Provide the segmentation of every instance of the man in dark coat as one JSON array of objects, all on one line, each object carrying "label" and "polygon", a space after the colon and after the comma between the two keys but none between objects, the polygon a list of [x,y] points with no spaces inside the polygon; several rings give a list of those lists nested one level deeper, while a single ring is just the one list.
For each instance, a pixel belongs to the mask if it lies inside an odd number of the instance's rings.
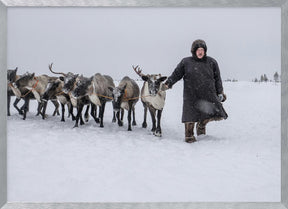
[{"label": "man in dark coat", "polygon": [[209,121],[226,119],[228,116],[221,103],[226,100],[226,96],[223,92],[222,82],[218,65],[215,59],[206,55],[207,51],[207,47],[205,41],[201,40],[195,40],[192,45],[191,50],[192,56],[182,59],[172,74],[165,83],[164,88],[171,88],[178,81],[183,78],[184,82],[183,104],[182,121],[185,125],[185,142],[191,143],[196,141],[194,134],[194,124],[197,123],[196,126],[197,135],[206,134],[206,125]]}]

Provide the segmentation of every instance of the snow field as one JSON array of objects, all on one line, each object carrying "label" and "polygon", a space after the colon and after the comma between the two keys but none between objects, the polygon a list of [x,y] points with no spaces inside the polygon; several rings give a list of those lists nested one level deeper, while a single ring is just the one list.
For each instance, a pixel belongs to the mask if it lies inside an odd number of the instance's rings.
[{"label": "snow field", "polygon": [[183,88],[181,80],[172,89],[167,91],[166,102],[162,116],[162,138],[156,138],[151,132],[151,119],[148,113],[147,130],[141,127],[143,119],[143,107],[140,100],[136,106],[136,116],[137,126],[132,127],[132,132],[127,132],[127,112],[125,112],[123,127],[118,127],[117,123],[112,124],[112,104],[107,102],[104,118],[104,128],[100,128],[91,117],[88,123],[78,128],[73,128],[74,122],[66,116],[66,123],[60,122],[60,116],[52,117],[53,105],[49,102],[47,113],[49,117],[45,120],[35,116],[37,105],[35,101],[30,101],[30,110],[25,121],[18,115],[13,107],[10,108],[12,116],[7,118],[8,134],[8,201],[35,202],[184,202],[211,201],[280,202],[280,111],[280,84],[243,82],[224,83],[224,90],[227,95],[227,101],[223,104],[229,116],[225,121],[212,122],[207,125],[207,135],[198,137],[196,143],[188,144],[184,142],[184,126],[181,122],[182,106],[182,96]]}]

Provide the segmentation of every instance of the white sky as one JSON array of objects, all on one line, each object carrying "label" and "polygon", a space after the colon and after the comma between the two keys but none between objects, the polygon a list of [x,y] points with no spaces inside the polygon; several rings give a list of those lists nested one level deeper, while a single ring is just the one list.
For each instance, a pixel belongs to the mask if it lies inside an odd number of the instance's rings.
[{"label": "white sky", "polygon": [[183,57],[191,56],[190,49],[193,41],[200,38],[205,40],[208,47],[208,56],[214,57],[218,62],[223,80],[230,78],[235,78],[239,80],[251,80],[265,73],[271,79],[276,71],[281,72],[281,8],[8,8],[8,68],[19,67],[19,73],[32,72],[39,74],[51,74],[48,69],[48,64],[53,62],[55,71],[81,73],[86,76],[90,76],[98,72],[110,75],[115,79],[120,79],[126,75],[135,79],[137,76],[132,69],[131,65],[140,65],[145,73],[161,73],[169,76]]}]

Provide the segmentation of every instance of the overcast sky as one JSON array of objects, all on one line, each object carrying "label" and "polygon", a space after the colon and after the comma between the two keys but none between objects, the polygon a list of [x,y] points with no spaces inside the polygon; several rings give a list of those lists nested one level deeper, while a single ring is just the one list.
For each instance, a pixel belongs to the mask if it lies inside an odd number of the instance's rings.
[{"label": "overcast sky", "polygon": [[208,47],[208,56],[215,58],[218,62],[223,80],[230,78],[241,80],[251,80],[265,73],[270,79],[276,71],[281,72],[281,8],[8,8],[8,68],[18,67],[20,75],[27,71],[39,74],[51,74],[48,70],[48,64],[53,62],[55,71],[80,73],[86,76],[91,76],[98,72],[110,75],[115,79],[120,79],[126,75],[136,79],[137,75],[132,71],[132,65],[140,65],[144,73],[161,73],[169,76],[183,57],[191,56],[191,43],[196,39],[204,39]]}]

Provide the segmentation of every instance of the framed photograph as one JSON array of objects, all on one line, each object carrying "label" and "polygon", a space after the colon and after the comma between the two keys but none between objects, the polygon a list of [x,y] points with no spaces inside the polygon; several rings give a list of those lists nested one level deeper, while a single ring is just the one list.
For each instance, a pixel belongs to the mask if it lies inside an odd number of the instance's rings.
[{"label": "framed photograph", "polygon": [[[28,208],[78,208],[132,208],[151,209],[210,208],[277,209],[288,208],[288,187],[287,124],[288,38],[288,0],[252,2],[244,0],[229,2],[207,0],[199,2],[186,0],[174,1],[102,1],[40,1],[0,0],[0,102],[1,106],[0,113],[0,209]],[[181,79],[168,89],[172,76],[183,62],[195,54],[193,41],[200,40],[207,57],[218,64],[224,90],[218,96],[228,115],[227,120],[213,121],[206,125],[206,133],[199,133],[199,123],[195,129],[196,143],[187,143],[187,127],[182,123],[187,113],[183,114],[183,90],[188,86]],[[158,87],[157,95],[165,97],[165,103],[152,103],[165,107],[156,117],[159,122],[153,124],[149,111],[145,113],[145,87],[150,97]],[[62,89],[50,96],[47,92],[57,85],[66,84],[73,79],[71,86],[78,89],[69,94]],[[122,104],[121,108],[128,109],[120,121],[121,109],[117,106],[118,94],[127,99],[129,107]],[[212,111],[210,103],[202,102],[199,109],[207,114]],[[144,81],[157,77],[160,84],[146,85]],[[16,73],[17,79],[9,83],[8,71]],[[94,86],[104,81],[108,83],[107,91],[100,91],[102,86]],[[83,115],[77,115],[71,106],[83,110]],[[6,96],[12,88],[13,96]],[[25,90],[18,87],[31,85]],[[134,88],[129,89],[129,81]],[[69,98],[63,102],[65,95]]]}]

